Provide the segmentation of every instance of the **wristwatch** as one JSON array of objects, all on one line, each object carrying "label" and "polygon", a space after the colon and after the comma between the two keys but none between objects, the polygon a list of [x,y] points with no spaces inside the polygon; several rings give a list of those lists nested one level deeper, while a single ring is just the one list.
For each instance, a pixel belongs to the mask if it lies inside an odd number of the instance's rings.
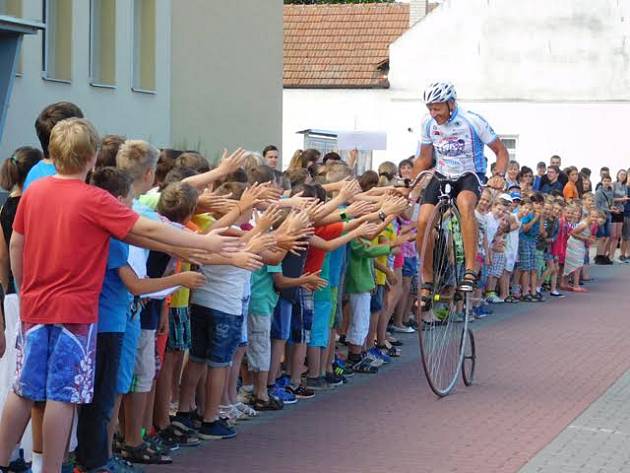
[{"label": "wristwatch", "polygon": [[350,221],[350,217],[348,216],[346,212],[341,212],[340,215],[340,219],[344,222],[348,222]]},{"label": "wristwatch", "polygon": [[383,223],[386,219],[386,214],[381,210],[378,215],[382,222],[383,220]]}]

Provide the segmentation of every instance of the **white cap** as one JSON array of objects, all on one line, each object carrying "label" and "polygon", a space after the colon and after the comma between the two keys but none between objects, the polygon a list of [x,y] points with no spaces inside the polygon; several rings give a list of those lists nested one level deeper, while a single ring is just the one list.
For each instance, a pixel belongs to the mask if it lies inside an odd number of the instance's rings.
[{"label": "white cap", "polygon": [[512,203],[513,201],[512,197],[509,194],[505,193],[504,193],[499,196],[499,199],[504,200],[508,202]]}]

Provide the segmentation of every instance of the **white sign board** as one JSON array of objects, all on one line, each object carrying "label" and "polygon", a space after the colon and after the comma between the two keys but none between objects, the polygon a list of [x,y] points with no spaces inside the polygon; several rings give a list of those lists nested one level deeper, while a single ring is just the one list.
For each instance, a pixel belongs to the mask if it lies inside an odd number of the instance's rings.
[{"label": "white sign board", "polygon": [[342,132],[338,132],[337,143],[337,148],[341,150],[348,150],[355,149],[364,151],[379,150],[386,150],[387,146],[387,134],[383,132],[347,131]]}]

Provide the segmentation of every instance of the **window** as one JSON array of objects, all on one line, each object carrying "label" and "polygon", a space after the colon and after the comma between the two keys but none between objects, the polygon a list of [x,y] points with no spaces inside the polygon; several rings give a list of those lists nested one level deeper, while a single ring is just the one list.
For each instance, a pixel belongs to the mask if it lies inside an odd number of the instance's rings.
[{"label": "window", "polygon": [[44,33],[44,78],[54,80],[66,82],[70,82],[72,77],[72,38],[73,0],[46,0],[44,3],[44,20],[46,24],[46,29]]},{"label": "window", "polygon": [[11,16],[19,18],[22,16],[22,0],[0,0],[0,15],[4,15]]},{"label": "window", "polygon": [[516,160],[518,143],[518,135],[504,135],[499,137],[503,143],[506,147],[509,154],[509,160]]},{"label": "window", "polygon": [[134,21],[133,82],[132,89],[138,91],[150,92],[155,91],[156,85],[155,71],[156,67],[156,0],[134,0]]},{"label": "window", "polygon": [[90,7],[90,76],[92,85],[102,85],[111,86],[115,85],[116,79],[116,0],[91,0]]},{"label": "window", "polygon": [[[22,18],[22,0],[0,0],[0,15],[4,15],[11,16],[18,18]],[[20,51],[16,68],[16,75],[22,75],[23,67],[22,52]]]}]

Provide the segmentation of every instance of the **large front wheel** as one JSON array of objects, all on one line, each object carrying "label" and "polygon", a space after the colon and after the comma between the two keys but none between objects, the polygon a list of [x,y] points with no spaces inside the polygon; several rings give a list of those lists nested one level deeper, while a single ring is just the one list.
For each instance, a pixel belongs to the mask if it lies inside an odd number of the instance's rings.
[{"label": "large front wheel", "polygon": [[[469,307],[468,293],[461,292],[457,288],[464,271],[464,254],[461,227],[461,218],[458,210],[447,201],[441,201],[436,206],[428,221],[421,246],[419,270],[423,284],[431,283],[431,290],[420,291],[418,304],[420,318],[419,336],[422,364],[430,387],[435,394],[441,397],[448,395],[454,387],[459,377],[465,350]],[[419,309],[424,305],[428,310]]]}]

